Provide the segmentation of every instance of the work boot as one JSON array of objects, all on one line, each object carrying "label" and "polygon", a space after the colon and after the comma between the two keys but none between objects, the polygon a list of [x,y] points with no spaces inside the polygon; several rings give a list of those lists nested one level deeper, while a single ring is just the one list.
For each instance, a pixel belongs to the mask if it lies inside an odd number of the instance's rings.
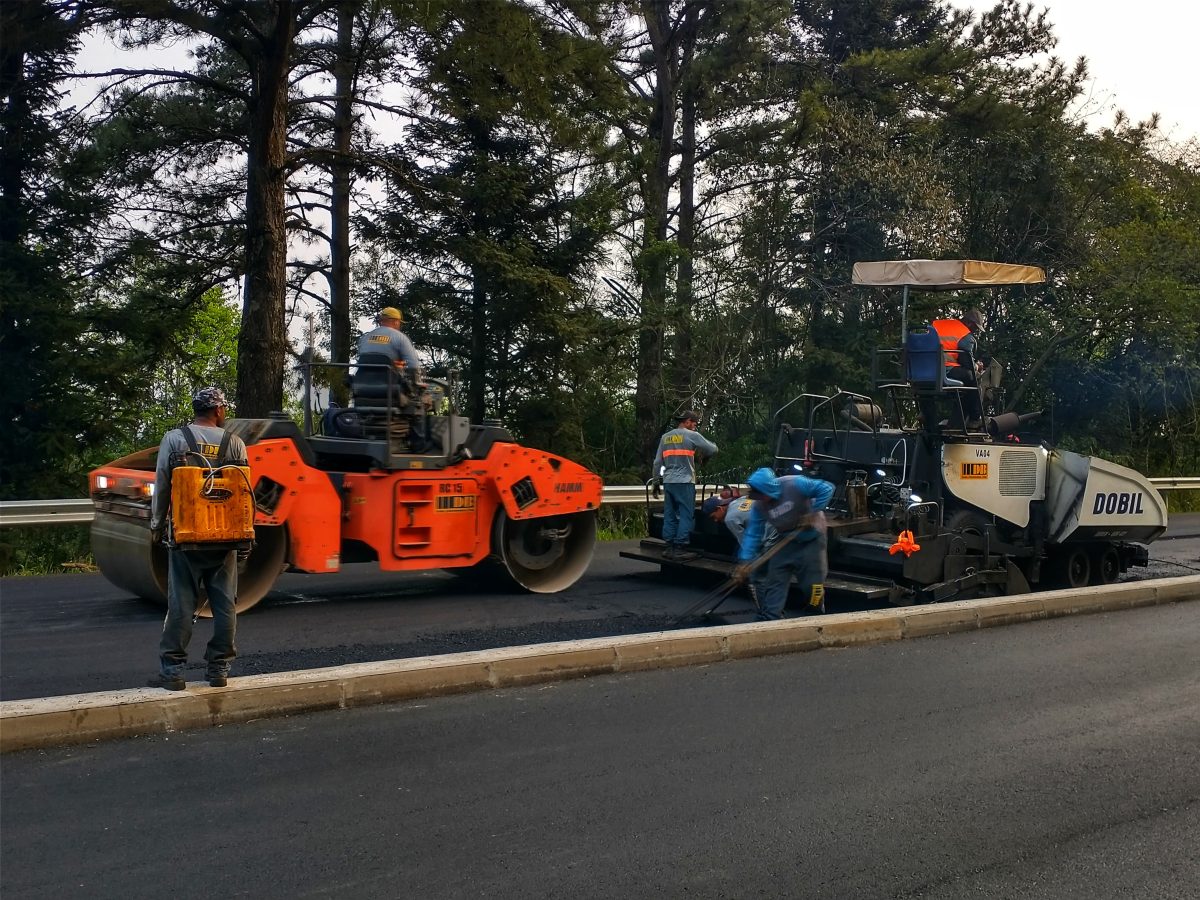
[{"label": "work boot", "polygon": [[167,676],[160,673],[147,680],[147,686],[161,688],[172,691],[183,691],[186,687],[186,681],[180,676]]},{"label": "work boot", "polygon": [[825,593],[823,585],[814,586],[807,608],[808,614],[813,615],[825,614],[826,610],[825,603]]},{"label": "work boot", "polygon": [[227,684],[227,673],[222,671],[210,671],[206,673],[206,680],[211,687],[225,687]]},{"label": "work boot", "polygon": [[696,559],[700,557],[701,553],[688,549],[684,544],[677,544],[675,548],[674,554],[672,558],[676,561],[683,561]]},{"label": "work boot", "polygon": [[676,560],[676,552],[674,544],[666,544],[662,553],[662,559],[667,560]]}]

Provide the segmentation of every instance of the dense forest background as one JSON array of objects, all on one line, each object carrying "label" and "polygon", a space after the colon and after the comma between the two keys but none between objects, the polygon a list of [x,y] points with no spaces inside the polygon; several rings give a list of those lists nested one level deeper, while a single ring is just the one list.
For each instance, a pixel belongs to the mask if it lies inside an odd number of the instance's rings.
[{"label": "dense forest background", "polygon": [[[295,407],[295,363],[307,354],[346,362],[360,322],[384,305],[399,305],[422,356],[463,373],[462,405],[472,417],[499,416],[524,441],[582,461],[616,484],[645,480],[655,441],[674,411],[697,407],[728,468],[764,462],[772,413],[800,391],[868,390],[872,350],[900,341],[899,296],[849,285],[855,260],[975,257],[1043,266],[1048,284],[987,295],[915,295],[910,322],[982,305],[990,320],[987,348],[1006,364],[1009,404],[1044,410],[1055,441],[1160,475],[1200,475],[1200,147],[1165,141],[1154,120],[1086,129],[1080,109],[1087,68],[1053,57],[1054,35],[1043,14],[1012,0],[969,14],[933,0],[33,0],[0,4],[0,383],[0,498],[84,496],[87,469],[157,438],[187,414],[191,388],[212,381],[234,389],[239,416]],[[103,37],[128,51],[120,68],[82,69],[79,50]]]}]

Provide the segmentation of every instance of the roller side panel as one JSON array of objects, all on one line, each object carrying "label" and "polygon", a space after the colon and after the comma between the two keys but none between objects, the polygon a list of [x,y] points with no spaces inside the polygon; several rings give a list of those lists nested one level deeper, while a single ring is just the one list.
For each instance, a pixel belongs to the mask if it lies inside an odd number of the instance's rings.
[{"label": "roller side panel", "polygon": [[342,500],[330,474],[309,466],[294,437],[260,440],[247,448],[257,507],[256,526],[287,526],[288,542],[287,560],[293,569],[313,573],[337,572],[340,568]]}]

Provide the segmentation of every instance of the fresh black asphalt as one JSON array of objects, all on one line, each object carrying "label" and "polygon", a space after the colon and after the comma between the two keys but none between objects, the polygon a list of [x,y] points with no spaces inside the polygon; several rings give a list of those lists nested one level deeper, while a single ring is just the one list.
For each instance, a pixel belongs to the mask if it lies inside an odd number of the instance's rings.
[{"label": "fresh black asphalt", "polygon": [[[593,564],[576,586],[556,595],[533,595],[490,587],[439,571],[424,573],[384,573],[373,564],[354,565],[335,575],[284,574],[263,603],[240,618],[234,677],[354,663],[661,630],[705,595],[720,579],[660,573],[657,566],[618,557],[620,550],[636,546],[630,541],[598,543]],[[113,587],[99,575],[75,574],[43,577],[0,579],[0,699],[9,700],[139,687],[154,670],[163,610]],[[1129,578],[1187,575],[1200,570],[1200,515],[1173,518],[1171,539],[1153,544],[1151,568],[1130,570]],[[201,619],[192,642],[189,680],[203,678],[203,648],[212,626]],[[750,609],[748,600],[734,596],[722,610]],[[850,609],[831,600],[830,611]]]},{"label": "fresh black asphalt", "polygon": [[6,900],[73,897],[446,898],[746,898],[1194,898],[1200,881],[1200,603],[1181,603],[870,646],[581,680],[5,756],[0,811],[0,891]]}]

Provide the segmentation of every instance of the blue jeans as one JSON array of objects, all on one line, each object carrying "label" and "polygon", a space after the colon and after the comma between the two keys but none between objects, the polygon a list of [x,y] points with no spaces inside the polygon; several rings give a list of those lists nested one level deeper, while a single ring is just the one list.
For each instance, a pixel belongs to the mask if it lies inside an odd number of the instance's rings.
[{"label": "blue jeans", "polygon": [[662,537],[665,543],[687,544],[694,524],[696,487],[694,483],[663,483],[664,499],[664,513]]},{"label": "blue jeans", "polygon": [[[754,577],[756,593],[759,605],[758,620],[776,620],[781,618],[788,598],[791,581],[794,574],[805,603],[815,610],[824,610],[824,583],[827,573],[826,534],[818,532],[816,538],[799,535],[791,540],[770,558],[766,564],[757,570]],[[779,539],[787,538],[787,534],[782,534]]]},{"label": "blue jeans", "polygon": [[168,608],[160,641],[160,664],[162,674],[167,677],[181,677],[188,658],[187,652],[193,629],[193,618],[200,600],[200,589],[205,589],[213,616],[214,630],[205,652],[206,673],[227,675],[235,656],[237,570],[235,550],[184,551],[172,548],[169,552]]}]

